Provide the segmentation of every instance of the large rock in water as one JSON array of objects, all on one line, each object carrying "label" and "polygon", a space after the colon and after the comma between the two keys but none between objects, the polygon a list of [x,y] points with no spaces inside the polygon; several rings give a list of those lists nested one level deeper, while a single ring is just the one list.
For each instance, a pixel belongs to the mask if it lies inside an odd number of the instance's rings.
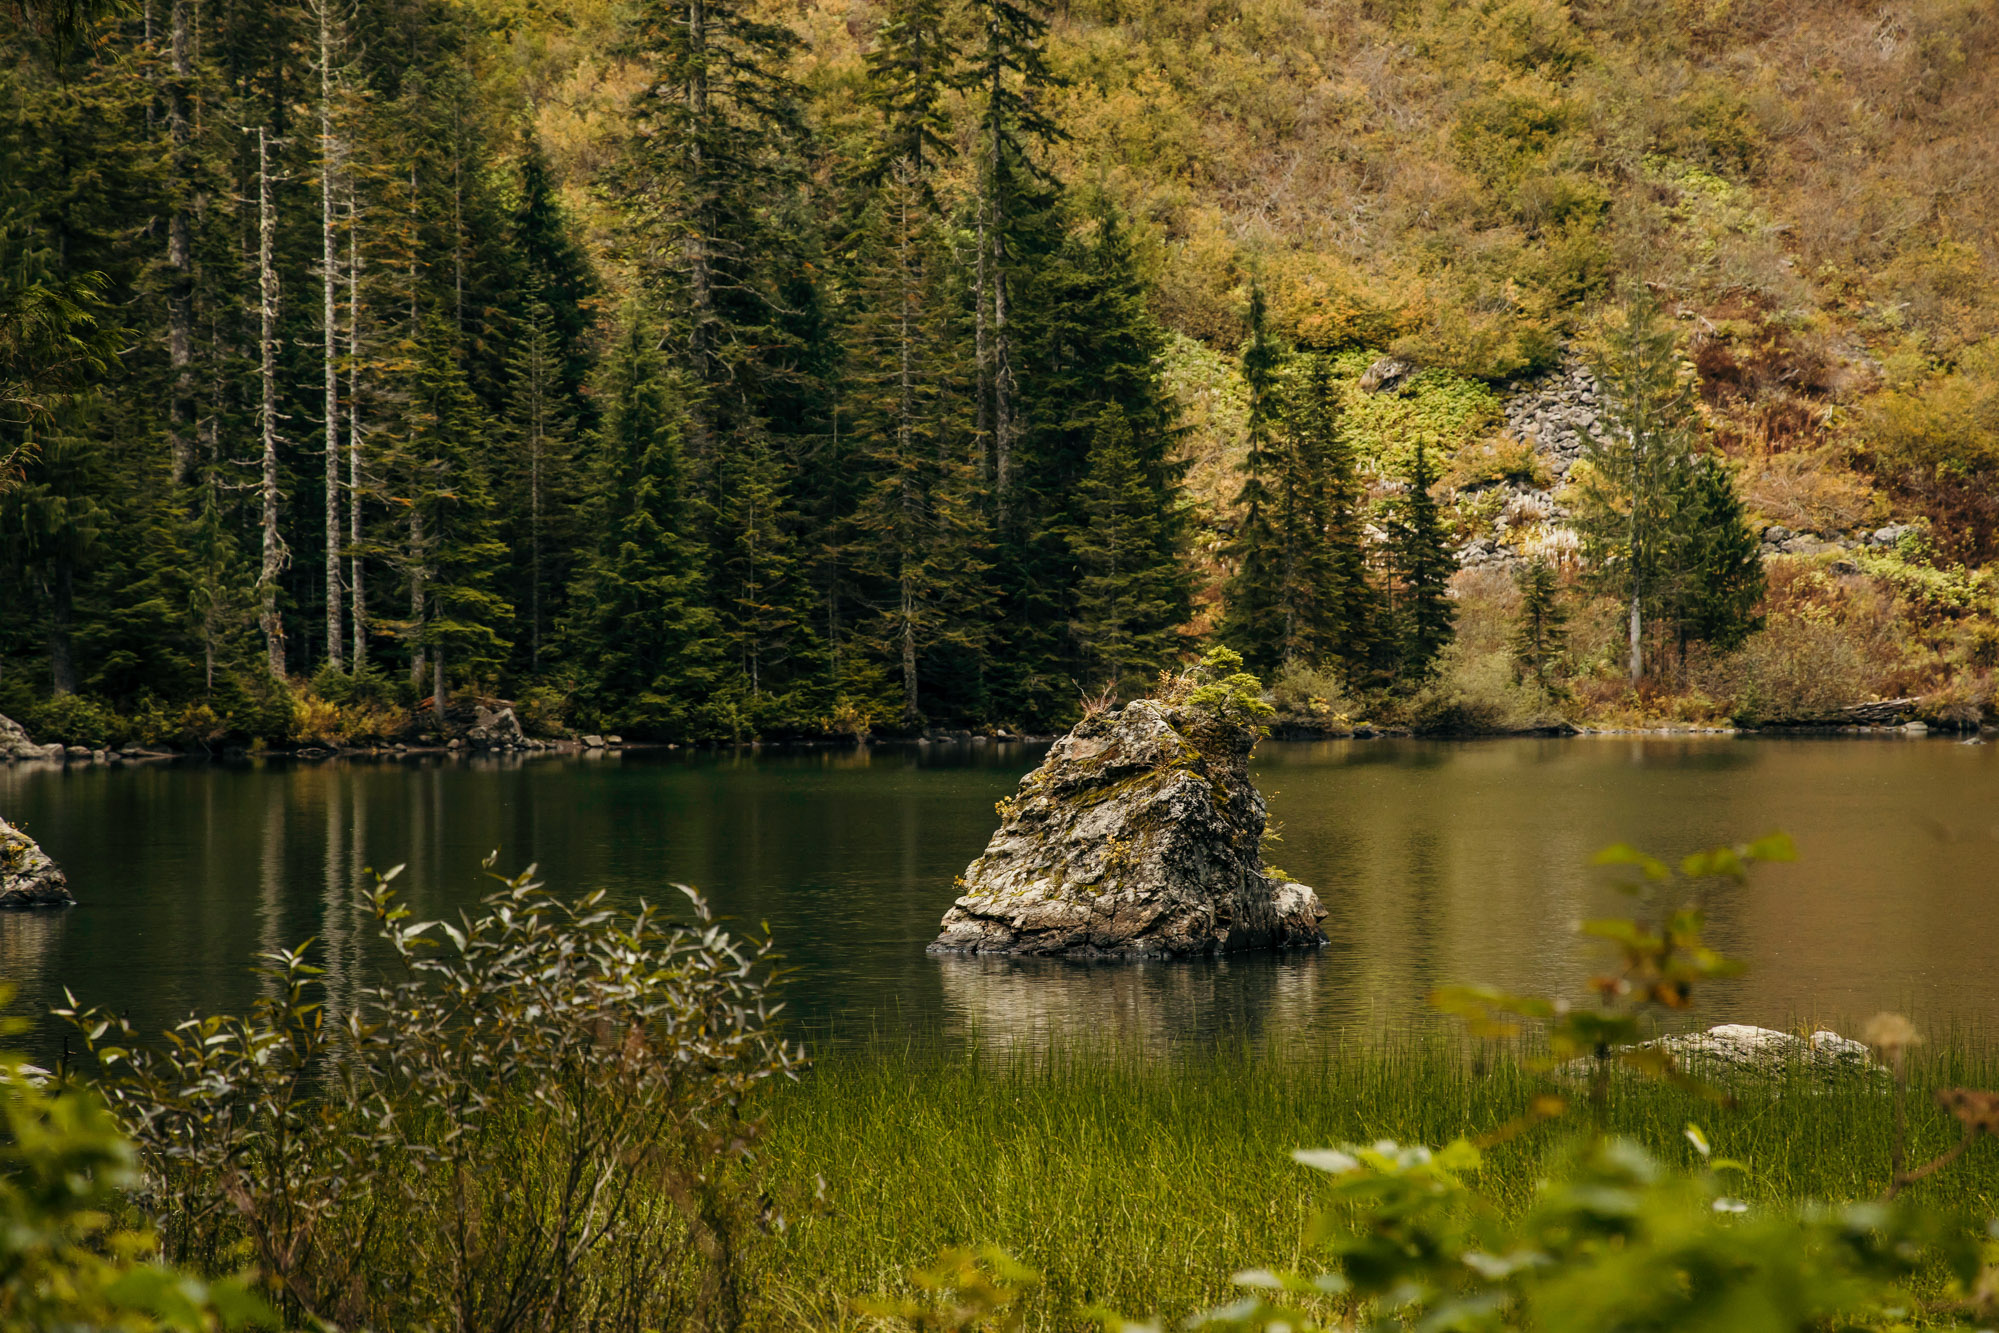
[{"label": "large rock in water", "polygon": [[65,875],[32,839],[4,819],[0,819],[0,908],[72,905],[74,901],[67,888]]},{"label": "large rock in water", "polygon": [[1199,711],[1146,699],[1081,722],[999,808],[1004,823],[962,878],[963,894],[947,912],[932,953],[1062,955],[1076,957],[1176,956],[1316,946],[1326,942],[1318,923],[1325,914],[1311,888],[1272,877],[1259,856],[1267,807],[1248,779],[1247,760],[1257,732]]}]

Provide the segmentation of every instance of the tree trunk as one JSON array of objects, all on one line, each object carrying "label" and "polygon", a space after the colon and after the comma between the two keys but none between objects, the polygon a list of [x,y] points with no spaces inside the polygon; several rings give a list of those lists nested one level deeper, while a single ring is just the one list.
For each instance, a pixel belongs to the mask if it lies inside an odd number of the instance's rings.
[{"label": "tree trunk", "polygon": [[[714,376],[708,362],[713,300],[713,271],[707,240],[711,218],[698,210],[686,232],[685,249],[692,308],[688,335],[691,361],[699,385],[686,417],[691,451],[705,468],[715,466],[708,391],[713,387]],[[686,139],[690,162],[689,180],[696,184],[697,196],[705,195],[703,139],[709,116],[709,92],[706,74],[706,0],[688,0],[687,12],[692,74],[686,91],[691,130]]]},{"label": "tree trunk", "polygon": [[[531,671],[538,676],[541,669],[542,632],[542,502],[544,433],[542,427],[542,410],[543,387],[538,381],[532,388],[530,460],[530,549]],[[534,372],[539,376],[541,368],[537,365]]]},{"label": "tree trunk", "polygon": [[1628,652],[1629,676],[1634,685],[1641,679],[1643,666],[1642,645],[1641,598],[1634,587],[1629,610]]},{"label": "tree trunk", "polygon": [[408,567],[412,653],[411,660],[411,678],[414,685],[421,689],[425,679],[426,583],[424,562],[426,551],[424,526],[421,508],[413,502],[410,509]]},{"label": "tree trunk", "polygon": [[189,202],[192,189],[190,158],[193,0],[173,0],[171,23],[171,78],[168,100],[173,205],[168,220],[168,351],[171,382],[169,412],[170,468],[174,487],[184,485],[191,470],[195,451],[191,357],[193,313],[192,223]]},{"label": "tree trunk", "polygon": [[352,630],[352,668],[358,673],[366,662],[366,620],[362,542],[363,449],[359,411],[358,229],[350,178],[347,207],[349,251],[347,268],[348,322],[348,495],[349,599]]},{"label": "tree trunk", "polygon": [[335,224],[334,186],[338,165],[338,146],[333,136],[332,117],[333,0],[317,0],[320,77],[320,154],[321,158],[324,451],[325,616],[328,661],[336,668],[345,669],[345,629],[339,559],[342,533],[340,494],[340,413],[337,355],[338,328],[336,294],[339,279]]},{"label": "tree trunk", "polygon": [[80,688],[74,665],[71,635],[74,597],[73,562],[67,555],[61,555],[54,562],[50,590],[50,613],[48,637],[52,693],[59,696],[73,694]]},{"label": "tree trunk", "polygon": [[441,643],[432,646],[433,692],[433,715],[440,728],[447,723],[446,698],[446,675],[445,652]]},{"label": "tree trunk", "polygon": [[272,676],[282,679],[286,672],[285,633],[278,605],[279,579],[286,565],[286,550],[279,531],[280,499],[277,448],[276,352],[279,291],[275,262],[276,214],[271,188],[269,153],[271,140],[265,127],[257,128],[258,149],[260,309],[261,415],[262,450],[261,493],[262,552],[258,587],[260,595],[259,623],[265,640],[267,668]]}]

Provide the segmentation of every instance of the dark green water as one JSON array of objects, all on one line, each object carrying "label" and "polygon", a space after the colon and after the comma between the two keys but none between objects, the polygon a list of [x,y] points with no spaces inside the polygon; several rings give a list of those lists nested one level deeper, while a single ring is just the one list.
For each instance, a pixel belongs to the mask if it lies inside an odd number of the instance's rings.
[{"label": "dark green water", "polygon": [[[1272,858],[1326,899],[1331,946],[1307,958],[1100,966],[940,960],[923,954],[959,873],[994,827],[993,805],[1039,757],[1022,746],[878,748],[870,752],[126,767],[0,767],[0,812],[29,829],[66,868],[81,906],[59,914],[0,914],[0,973],[42,1011],[68,989],[152,1024],[252,1000],[255,953],[317,937],[337,994],[368,967],[367,928],[348,896],[364,867],[408,863],[403,882],[420,915],[437,915],[477,895],[486,852],[504,869],[538,861],[553,884],[663,899],[676,879],[701,886],[725,914],[772,928],[791,962],[790,1006],[809,1030],[1011,1042],[1114,1037],[1155,1045],[1225,1036],[1314,1040],[1410,1018],[1429,986],[1459,980],[1574,992],[1594,956],[1570,928],[1618,901],[1584,865],[1593,849],[1623,839],[1670,854],[1783,828],[1800,841],[1801,863],[1769,868],[1712,904],[1713,939],[1753,968],[1705,996],[1703,1022],[1849,1022],[1883,1007],[1907,1008],[1927,1023],[1990,1026],[1999,1018],[1999,748],[1938,741],[1581,738],[1451,744],[1390,741],[1263,745],[1256,766],[1284,835]],[[43,1023],[32,1038],[45,1057],[61,1029]]]}]

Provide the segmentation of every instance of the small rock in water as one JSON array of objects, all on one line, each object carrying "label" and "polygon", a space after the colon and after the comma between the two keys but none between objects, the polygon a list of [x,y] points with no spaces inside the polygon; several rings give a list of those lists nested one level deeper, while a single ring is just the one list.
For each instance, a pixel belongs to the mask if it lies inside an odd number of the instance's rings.
[{"label": "small rock in water", "polygon": [[13,908],[72,905],[74,900],[67,888],[65,875],[31,837],[0,818],[0,908]]},{"label": "small rock in water", "polygon": [[1274,876],[1260,858],[1267,808],[1246,774],[1255,729],[1155,700],[1141,700],[1077,724],[1001,808],[1003,824],[962,879],[963,894],[947,912],[931,952],[945,954],[1024,954],[1122,958],[1193,955],[1322,945],[1322,909],[1313,890]]}]

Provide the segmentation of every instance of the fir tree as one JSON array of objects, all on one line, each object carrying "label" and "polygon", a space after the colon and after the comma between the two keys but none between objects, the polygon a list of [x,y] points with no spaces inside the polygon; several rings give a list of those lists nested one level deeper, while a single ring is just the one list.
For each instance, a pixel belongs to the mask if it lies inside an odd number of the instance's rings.
[{"label": "fir tree", "polygon": [[1545,691],[1549,686],[1549,672],[1566,648],[1568,615],[1561,603],[1559,581],[1555,570],[1547,560],[1537,559],[1524,564],[1515,572],[1520,600],[1511,642],[1514,658],[1521,676],[1533,680]]},{"label": "fir tree", "polygon": [[1102,410],[1089,457],[1089,469],[1077,488],[1082,521],[1071,531],[1070,546],[1080,572],[1072,629],[1086,667],[1096,679],[1125,684],[1148,677],[1163,669],[1182,646],[1178,629],[1186,614],[1185,574],[1176,558],[1161,556],[1169,546],[1164,521],[1131,422],[1122,408],[1113,403]]},{"label": "fir tree", "polygon": [[1004,531],[1014,526],[1017,483],[1014,452],[1024,425],[1015,325],[1016,271],[1032,255],[1020,235],[1051,207],[1047,173],[1038,152],[1064,136],[1047,111],[1047,94],[1060,83],[1046,59],[1047,24],[1033,4],[1016,0],[971,0],[970,16],[979,33],[966,81],[979,99],[979,118],[975,130],[975,352],[979,390],[977,423],[983,471],[991,486],[998,525]]},{"label": "fir tree", "polygon": [[1390,527],[1390,560],[1397,583],[1398,669],[1406,679],[1419,679],[1432,672],[1436,659],[1453,636],[1455,614],[1448,592],[1448,582],[1455,565],[1439,508],[1432,493],[1438,477],[1428,458],[1426,441],[1419,439]]},{"label": "fir tree", "polygon": [[597,438],[589,526],[598,539],[578,578],[565,635],[569,657],[579,672],[576,707],[585,723],[657,740],[680,741],[710,733],[711,697],[720,680],[715,615],[704,603],[700,549],[692,536],[677,409],[642,313],[627,313],[599,388],[605,416]]},{"label": "fir tree", "polygon": [[1679,564],[1678,628],[1683,641],[1703,642],[1725,652],[1738,647],[1764,623],[1756,608],[1765,591],[1765,577],[1757,536],[1751,529],[1731,475],[1718,455],[1701,455],[1691,460],[1681,481],[1683,492],[1678,502],[1684,535]]},{"label": "fir tree", "polygon": [[528,305],[511,363],[513,378],[505,429],[509,445],[509,500],[513,602],[523,615],[527,671],[538,676],[543,669],[544,632],[561,613],[560,590],[567,585],[571,533],[568,519],[572,458],[572,426],[561,381],[564,368],[554,315],[537,282],[529,284]]},{"label": "fir tree", "polygon": [[893,171],[907,168],[928,204],[933,203],[931,173],[956,154],[946,98],[960,79],[962,56],[953,41],[943,0],[889,0],[876,36],[876,45],[865,57],[868,76],[862,99],[881,116],[880,129],[867,150],[860,173],[866,185],[881,185]]},{"label": "fir tree", "polygon": [[1359,687],[1373,676],[1383,651],[1385,603],[1370,575],[1364,509],[1366,497],[1352,447],[1340,425],[1338,399],[1327,358],[1318,355],[1308,363],[1303,391],[1311,405],[1312,428],[1304,431],[1303,443],[1319,494],[1317,509],[1324,515],[1319,551],[1314,555],[1325,589],[1316,600],[1318,612],[1313,648],[1318,658],[1336,665],[1350,687]]},{"label": "fir tree", "polygon": [[1235,498],[1242,517],[1228,552],[1236,567],[1224,590],[1225,616],[1220,629],[1222,639],[1242,655],[1249,669],[1268,678],[1276,673],[1283,657],[1284,539],[1275,518],[1278,507],[1272,483],[1283,470],[1283,454],[1278,446],[1279,416],[1277,398],[1280,352],[1267,324],[1265,300],[1261,285],[1254,285],[1251,294],[1241,366],[1248,398],[1241,485]]},{"label": "fir tree", "polygon": [[514,611],[497,590],[507,552],[499,534],[486,460],[489,452],[487,422],[459,364],[454,337],[444,315],[426,318],[403,393],[405,434],[400,444],[401,473],[406,479],[411,545],[408,557],[412,597],[412,621],[406,631],[429,664],[435,709],[440,721],[444,720],[450,674],[476,682],[495,670],[505,658],[506,642],[501,633]]},{"label": "fir tree", "polygon": [[1668,614],[1675,596],[1675,578],[1687,517],[1680,506],[1695,419],[1692,385],[1676,354],[1673,334],[1648,296],[1641,293],[1612,322],[1599,350],[1595,372],[1608,397],[1603,430],[1590,436],[1584,454],[1590,466],[1580,480],[1577,525],[1601,581],[1622,597],[1628,608],[1628,672],[1634,682],[1643,675],[1643,623],[1646,616]]},{"label": "fir tree", "polygon": [[964,367],[943,279],[947,257],[913,161],[904,157],[889,170],[862,226],[857,254],[856,315],[846,335],[854,385],[849,395],[853,426],[863,441],[861,461],[866,483],[854,516],[854,563],[872,579],[878,609],[874,640],[901,677],[901,722],[911,728],[925,719],[923,679],[940,649],[974,654],[984,646],[989,598],[969,456]]}]

